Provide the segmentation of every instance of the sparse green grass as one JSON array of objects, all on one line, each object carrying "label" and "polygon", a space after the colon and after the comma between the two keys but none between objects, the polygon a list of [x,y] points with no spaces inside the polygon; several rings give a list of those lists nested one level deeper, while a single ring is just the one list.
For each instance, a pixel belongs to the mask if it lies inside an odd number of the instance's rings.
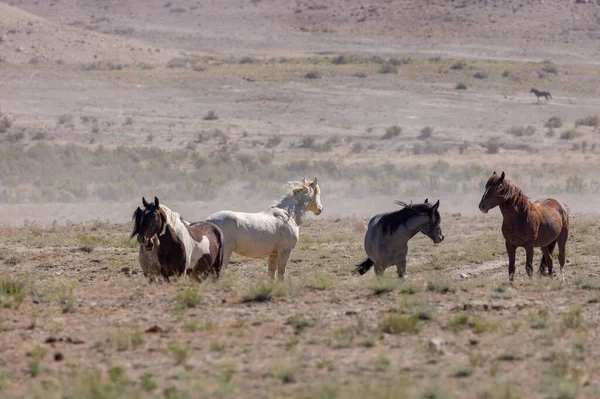
[{"label": "sparse green grass", "polygon": [[577,305],[571,305],[568,312],[565,313],[561,316],[562,326],[569,329],[578,329],[582,327],[584,321],[583,312],[581,306]]},{"label": "sparse green grass", "polygon": [[9,279],[1,278],[0,281],[0,307],[7,308],[18,309],[24,300],[27,292],[23,283]]},{"label": "sparse green grass", "polygon": [[331,288],[333,284],[333,280],[331,275],[323,271],[318,271],[320,272],[315,272],[308,275],[304,281],[304,286],[310,289],[322,291]]},{"label": "sparse green grass", "polygon": [[282,287],[276,283],[272,281],[266,280],[261,280],[252,284],[247,290],[243,297],[243,302],[262,302],[269,301],[277,297],[283,296],[285,293]]},{"label": "sparse green grass", "polygon": [[381,354],[379,354],[375,360],[375,370],[379,372],[383,372],[387,370],[388,369],[390,365],[390,361],[385,355]]},{"label": "sparse green grass", "polygon": [[190,288],[187,288],[181,291],[180,291],[175,294],[175,300],[178,308],[181,309],[188,308],[192,308],[197,306],[201,303],[202,299],[201,295],[194,289]]},{"label": "sparse green grass", "polygon": [[544,127],[551,129],[558,128],[562,127],[563,123],[561,118],[556,116],[553,116],[548,119],[544,125]]},{"label": "sparse green grass", "polygon": [[6,250],[0,249],[0,261],[3,261],[6,265],[13,266],[17,265],[21,262],[21,258],[17,255]]},{"label": "sparse green grass", "polygon": [[391,278],[383,277],[377,278],[368,284],[368,288],[372,291],[373,295],[379,295],[385,293],[392,292],[398,289],[400,285],[401,281],[395,276]]},{"label": "sparse green grass", "polygon": [[211,121],[219,119],[215,111],[214,110],[210,110],[203,118],[203,120],[207,121]]},{"label": "sparse green grass", "polygon": [[464,378],[469,377],[474,374],[473,373],[473,369],[469,366],[462,366],[464,367],[459,367],[452,375],[456,378]]},{"label": "sparse green grass", "polygon": [[427,290],[430,292],[435,292],[444,294],[449,293],[455,293],[456,289],[448,280],[442,279],[431,279],[433,280],[428,280],[427,285]]},{"label": "sparse green grass", "polygon": [[73,116],[68,114],[64,114],[58,117],[58,124],[62,125],[71,124],[73,120]]},{"label": "sparse green grass", "polygon": [[558,73],[558,69],[557,68],[551,61],[547,60],[545,60],[541,68],[542,71],[548,73],[552,74],[556,74]]},{"label": "sparse green grass", "polygon": [[577,119],[575,122],[575,127],[581,126],[585,126],[592,127],[596,129],[600,124],[600,117],[599,117],[595,115],[594,116],[590,116],[582,118]]},{"label": "sparse green grass", "polygon": [[403,315],[396,313],[390,313],[380,320],[378,325],[380,330],[385,333],[392,334],[400,334],[404,333],[415,334],[420,331],[418,318],[411,315]]},{"label": "sparse green grass", "polygon": [[548,312],[545,310],[540,310],[537,314],[532,316],[531,318],[531,322],[530,327],[533,329],[543,329],[547,328],[548,324]]},{"label": "sparse green grass", "polygon": [[454,331],[458,331],[466,329],[470,329],[476,334],[481,334],[492,329],[495,329],[495,325],[489,321],[481,317],[472,317],[465,313],[461,312],[453,315],[450,321],[450,326]]},{"label": "sparse green grass", "polygon": [[183,346],[175,344],[169,344],[167,347],[169,351],[174,359],[176,364],[178,365],[185,364],[189,356],[189,349],[185,346]]},{"label": "sparse green grass", "polygon": [[73,292],[73,286],[63,286],[59,288],[58,297],[58,302],[61,308],[63,313],[73,313],[76,311],[75,306],[75,298]]},{"label": "sparse green grass", "polygon": [[274,367],[273,374],[284,384],[290,384],[296,382],[296,375],[298,372],[298,368],[291,360],[286,362],[280,362]]},{"label": "sparse green grass", "polygon": [[352,327],[346,326],[341,326],[333,329],[331,335],[332,341],[331,345],[333,349],[345,348],[351,346],[354,340],[355,336],[355,331]]},{"label": "sparse green grass", "polygon": [[536,130],[534,126],[528,125],[530,126],[524,127],[525,126],[516,127],[512,127],[506,131],[508,132],[507,133],[516,137],[526,137],[534,135]]},{"label": "sparse green grass", "polygon": [[150,393],[154,391],[158,388],[158,384],[156,382],[152,373],[145,373],[141,376],[140,383],[142,388],[145,392]]},{"label": "sparse green grass", "polygon": [[214,352],[220,352],[224,351],[225,347],[225,344],[219,341],[218,341],[214,340],[216,341],[211,341],[209,349]]},{"label": "sparse green grass", "polygon": [[459,90],[464,91],[462,90],[467,90],[467,85],[464,83],[460,82],[456,84],[455,89],[455,90]]},{"label": "sparse green grass", "polygon": [[314,326],[314,322],[303,315],[296,315],[289,318],[288,317],[287,323],[291,325],[294,331],[294,334],[298,335],[308,327],[312,327]]},{"label": "sparse green grass", "polygon": [[397,67],[389,63],[388,63],[381,65],[381,67],[379,69],[379,73],[384,74],[396,74],[399,72],[398,71]]},{"label": "sparse green grass", "polygon": [[394,125],[387,128],[386,127],[385,133],[382,137],[381,139],[384,140],[388,140],[397,137],[402,133],[402,129],[400,126]]},{"label": "sparse green grass", "polygon": [[111,340],[114,344],[116,349],[119,351],[124,351],[139,348],[144,342],[144,338],[141,331],[137,330],[130,330],[132,331],[124,330],[119,331],[112,336]]},{"label": "sparse green grass", "polygon": [[498,138],[494,137],[490,138],[489,138],[486,144],[486,149],[488,154],[497,154],[501,148],[501,144]]},{"label": "sparse green grass", "polygon": [[563,131],[560,135],[560,139],[563,140],[574,140],[584,135],[580,132],[574,129],[568,129],[570,130]]}]

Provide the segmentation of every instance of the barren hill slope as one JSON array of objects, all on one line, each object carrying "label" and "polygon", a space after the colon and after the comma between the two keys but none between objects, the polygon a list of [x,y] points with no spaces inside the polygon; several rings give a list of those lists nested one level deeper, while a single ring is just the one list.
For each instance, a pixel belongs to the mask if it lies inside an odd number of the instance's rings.
[{"label": "barren hill slope", "polygon": [[5,61],[13,63],[80,62],[108,61],[118,63],[161,62],[175,55],[178,51],[161,49],[155,46],[132,39],[118,37],[90,31],[48,20],[15,7],[0,3],[0,56]]},{"label": "barren hill slope", "polygon": [[17,0],[10,2],[21,8],[56,21],[78,24],[98,31],[135,37],[156,45],[214,52],[223,54],[311,52],[318,51],[352,52],[455,51],[468,55],[538,57],[557,55],[565,60],[574,59],[587,60],[599,56],[600,7],[594,3],[578,4],[570,0],[468,0],[458,1],[436,0],[312,0],[291,2],[286,0],[173,0],[126,1],[65,0],[59,1]]}]

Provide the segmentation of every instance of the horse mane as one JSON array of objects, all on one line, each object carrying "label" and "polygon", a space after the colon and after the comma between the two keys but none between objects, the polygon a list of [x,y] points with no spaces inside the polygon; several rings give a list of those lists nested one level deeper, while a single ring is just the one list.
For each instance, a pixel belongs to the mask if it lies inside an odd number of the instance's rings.
[{"label": "horse mane", "polygon": [[[139,233],[141,220],[142,220],[143,213],[145,210],[139,207],[133,212],[132,219],[134,225],[133,230],[130,236],[132,238]],[[167,217],[167,223],[173,227],[177,219],[181,220],[185,224],[179,213],[173,211],[169,208],[162,204],[161,203],[160,208],[163,209]]]},{"label": "horse mane", "polygon": [[174,211],[162,204],[160,204],[160,208],[164,211],[167,217],[167,224],[174,228],[176,221],[182,221],[182,219],[179,213]]},{"label": "horse mane", "polygon": [[407,204],[398,200],[394,202],[402,207],[400,210],[384,214],[381,218],[379,222],[381,225],[383,233],[392,234],[402,225],[404,225],[413,217],[419,215],[426,215],[432,207],[434,205],[429,203]]},{"label": "horse mane", "polygon": [[143,210],[139,207],[133,212],[132,219],[133,223],[134,221],[134,225],[133,230],[130,236],[130,238],[132,238],[138,234],[140,229],[140,225],[142,217]]},{"label": "horse mane", "polygon": [[[286,184],[287,188],[285,196],[281,200],[273,202],[270,208],[274,208],[278,206],[291,199],[306,189],[311,190],[310,183],[305,180],[307,179],[298,179],[291,181]],[[314,194],[320,194],[320,189],[318,184]]]},{"label": "horse mane", "polygon": [[[504,202],[509,202],[515,206],[518,210],[522,211],[526,210],[528,205],[530,202],[529,197],[517,186],[509,180],[505,178],[502,182],[503,186],[501,190],[500,196]],[[486,187],[496,184],[501,177],[497,175],[492,175],[489,179]]]}]

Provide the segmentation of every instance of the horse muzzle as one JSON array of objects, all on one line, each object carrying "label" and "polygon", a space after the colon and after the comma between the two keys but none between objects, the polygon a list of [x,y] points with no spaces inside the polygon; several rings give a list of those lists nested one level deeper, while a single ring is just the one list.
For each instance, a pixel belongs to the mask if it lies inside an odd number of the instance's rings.
[{"label": "horse muzzle", "polygon": [[479,209],[482,213],[487,214],[489,210],[484,204],[480,204],[479,207]]},{"label": "horse muzzle", "polygon": [[318,216],[322,213],[323,209],[323,207],[319,207],[315,213],[316,216]]}]

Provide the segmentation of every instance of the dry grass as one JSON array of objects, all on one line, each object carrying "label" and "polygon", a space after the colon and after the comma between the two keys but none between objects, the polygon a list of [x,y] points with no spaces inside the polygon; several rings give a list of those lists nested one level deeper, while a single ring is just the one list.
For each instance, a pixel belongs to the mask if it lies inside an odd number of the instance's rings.
[{"label": "dry grass", "polygon": [[[600,388],[593,378],[584,386],[571,376],[593,375],[598,355],[588,350],[586,338],[599,318],[593,308],[599,287],[583,275],[596,272],[596,253],[583,251],[597,233],[597,220],[577,220],[573,222],[574,240],[569,257],[577,255],[577,278],[567,266],[567,283],[563,286],[545,278],[523,279],[518,276],[514,288],[507,285],[506,265],[494,263],[505,255],[499,231],[491,235],[489,228],[498,229],[498,218],[475,219],[454,217],[445,243],[434,247],[423,238],[415,239],[409,256],[408,279],[403,282],[390,271],[382,278],[352,276],[350,266],[365,255],[349,246],[361,243],[362,233],[355,228],[356,221],[307,221],[297,250],[298,267],[290,267],[284,284],[264,280],[265,262],[242,259],[223,273],[222,280],[198,285],[183,280],[165,284],[148,284],[139,271],[136,246],[124,245],[129,226],[112,227],[100,223],[48,229],[34,226],[2,230],[10,238],[11,251],[20,254],[21,262],[11,266],[14,275],[3,283],[0,297],[4,305],[2,345],[18,365],[11,365],[11,380],[3,379],[3,394],[9,398],[45,389],[46,397],[84,397],[181,396],[262,397],[267,384],[274,394],[298,397],[346,397],[404,395],[408,397],[438,397],[440,384],[466,398],[479,398],[487,388],[509,381],[528,383],[503,385],[498,392],[530,397],[545,396],[549,390],[542,382],[549,375],[556,377],[554,392],[592,396]],[[444,338],[443,354],[430,352],[425,343],[434,338]],[[479,270],[479,277],[460,282],[458,271]],[[83,239],[95,244],[91,255],[78,251]],[[88,255],[100,260],[107,270],[98,270],[97,264],[83,261]],[[521,368],[541,370],[540,376],[524,375]],[[343,385],[343,375],[354,375],[351,385]],[[32,281],[33,275],[40,282],[30,287],[17,282]],[[387,384],[386,377],[400,373],[403,377]],[[435,376],[435,381],[415,379],[422,374]],[[76,371],[65,373],[71,363],[80,367]],[[57,352],[70,362],[54,361]],[[42,243],[46,256],[36,257]],[[132,269],[126,276],[121,270],[124,264]],[[55,340],[54,347],[43,342],[50,337]],[[407,368],[406,364],[420,364],[419,368]],[[24,341],[23,334],[33,337]]]}]

